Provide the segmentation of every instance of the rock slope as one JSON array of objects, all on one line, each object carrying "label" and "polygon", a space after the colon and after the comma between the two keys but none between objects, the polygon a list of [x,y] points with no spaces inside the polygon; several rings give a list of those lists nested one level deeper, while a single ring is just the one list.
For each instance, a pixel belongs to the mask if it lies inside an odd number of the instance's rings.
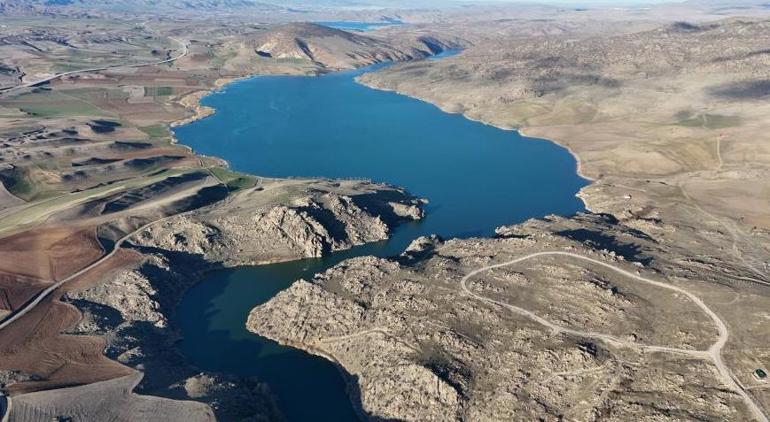
[{"label": "rock slope", "polygon": [[[149,252],[144,254],[139,264],[121,269],[109,275],[105,280],[90,287],[68,292],[67,301],[81,310],[83,316],[78,324],[70,329],[70,334],[104,336],[106,340],[105,355],[140,371],[144,376],[136,391],[143,395],[131,394],[125,398],[128,413],[145,401],[156,399],[150,395],[182,400],[177,406],[192,401],[208,404],[218,420],[240,420],[246,416],[258,422],[282,420],[281,414],[273,400],[269,387],[254,379],[241,379],[214,373],[202,373],[187,363],[176,349],[178,334],[170,318],[183,293],[194,284],[201,273],[214,265],[204,261],[199,257],[177,253]],[[26,396],[21,396],[31,412],[46,412],[48,408],[36,400],[27,401]],[[81,405],[79,411],[114,416],[122,414],[123,410],[117,409],[111,414],[104,410]],[[185,413],[168,416],[167,420],[188,420]]]},{"label": "rock slope", "polygon": [[[336,361],[360,389],[354,400],[371,419],[420,421],[501,420],[745,420],[750,417],[739,395],[724,384],[711,362],[686,351],[707,350],[716,339],[717,333],[709,318],[684,296],[640,283],[598,266],[568,258],[542,257],[484,272],[467,281],[468,290],[498,303],[483,302],[465,293],[459,280],[473,270],[540,251],[569,251],[650,277],[681,281],[700,277],[709,283],[686,283],[699,296],[731,297],[730,288],[715,287],[714,280],[725,280],[722,270],[703,271],[704,262],[692,261],[705,243],[696,229],[680,228],[680,234],[695,250],[670,248],[664,234],[673,228],[648,221],[644,232],[627,226],[608,216],[587,215],[572,219],[552,219],[499,229],[499,238],[442,241],[436,238],[420,238],[397,260],[364,257],[346,261],[309,281],[301,281],[252,311],[246,324],[249,330]],[[505,309],[500,303],[514,305],[558,326],[590,333],[584,335],[556,332],[525,314]],[[757,316],[770,299],[758,293],[740,311]],[[767,339],[766,329],[746,327],[741,339],[750,334]],[[648,351],[642,345],[666,346],[686,352]],[[713,269],[736,266],[728,259],[714,258]],[[627,344],[610,343],[593,335],[611,335]],[[750,370],[739,364],[742,382],[750,382]],[[719,310],[738,326],[741,317]]]},{"label": "rock slope", "polygon": [[[200,373],[187,364],[173,346],[178,338],[170,316],[184,292],[206,271],[228,265],[271,262],[321,256],[332,251],[387,238],[392,227],[400,222],[422,218],[421,202],[400,189],[384,185],[360,181],[286,180],[259,180],[256,186],[234,195],[227,200],[191,213],[175,216],[152,226],[131,240],[142,255],[138,263],[124,267],[105,275],[104,279],[69,291],[66,299],[82,311],[83,316],[78,324],[70,329],[70,334],[105,336],[107,344],[104,351],[110,358],[146,373],[137,392],[178,399],[199,401],[211,405],[218,419],[237,420],[247,416],[256,420],[280,420],[281,416],[267,386],[254,379],[237,379],[218,374]],[[30,408],[39,405],[37,401],[31,401]]]},{"label": "rock slope", "polygon": [[[387,239],[392,227],[401,221],[416,220],[422,217],[420,201],[395,188],[363,182],[305,182],[267,181],[258,186],[227,201],[196,213],[171,218],[140,233],[136,238],[138,244],[167,250],[203,255],[207,260],[229,264],[262,264],[304,258],[317,258],[329,253],[363,244]],[[273,202],[264,198],[278,198]]]}]

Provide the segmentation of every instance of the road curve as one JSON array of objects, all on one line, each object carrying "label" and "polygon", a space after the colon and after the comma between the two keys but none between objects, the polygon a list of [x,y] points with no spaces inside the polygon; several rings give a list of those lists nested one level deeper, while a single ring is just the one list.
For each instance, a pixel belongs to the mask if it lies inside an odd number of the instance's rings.
[{"label": "road curve", "polygon": [[[47,288],[38,294],[35,299],[27,303],[24,307],[0,322],[0,330],[4,329],[11,324],[28,313],[33,309],[49,295],[64,284],[84,274],[112,257],[120,248],[124,242],[137,233],[166,218],[148,223],[120,238],[113,246],[112,251],[82,269]],[[43,79],[31,82],[18,86],[0,90],[0,95],[9,93],[21,88],[28,88],[57,79],[61,77],[75,74],[99,71],[115,68],[135,68],[160,65],[173,62],[188,55],[189,51],[188,44],[175,38],[168,37],[182,46],[182,50],[180,54],[158,62],[126,65],[116,65],[59,73]],[[4,422],[8,420],[11,410],[11,398],[3,395],[0,405],[0,421]]]},{"label": "road curve", "polygon": [[[729,330],[723,320],[697,296],[682,288],[669,284],[646,278],[608,263],[578,254],[564,251],[545,251],[530,254],[502,263],[483,267],[470,272],[462,278],[460,283],[463,291],[474,298],[485,302],[495,304],[527,317],[552,330],[556,333],[568,334],[597,339],[616,345],[636,348],[644,350],[684,354],[694,357],[711,360],[716,367],[724,383],[741,396],[747,406],[751,411],[757,421],[768,422],[768,418],[764,411],[747,392],[724,362],[720,353],[729,339]],[[660,346],[652,346],[626,341],[613,336],[600,333],[575,330],[559,326],[525,309],[476,294],[467,287],[467,281],[482,272],[511,265],[541,256],[564,256],[592,263],[638,281],[683,294],[700,308],[707,315],[711,318],[719,334],[717,340],[705,351],[697,351]]]},{"label": "road curve", "polygon": [[[0,331],[4,329],[36,307],[44,299],[54,291],[66,283],[71,281],[91,270],[115,255],[127,240],[151,226],[175,217],[196,211],[191,210],[177,214],[172,214],[149,222],[126,234],[114,243],[111,251],[80,270],[53,284],[39,293],[34,299],[24,304],[23,307],[15,311],[9,316],[0,322]],[[220,180],[218,184],[223,184]]]},{"label": "road curve", "polygon": [[[124,236],[115,243],[111,252],[71,275],[55,283],[39,293],[35,299],[25,304],[23,308],[13,313],[7,318],[0,322],[0,330],[5,328],[26,314],[39,304],[44,299],[54,291],[66,283],[78,277],[92,269],[113,256],[119,250],[121,245],[129,238],[153,224],[166,219],[164,218],[149,223]],[[189,51],[188,45],[176,38],[168,37],[181,45],[183,51],[178,55],[159,62],[129,65],[118,65],[60,73],[45,79],[32,82],[4,91],[6,93],[16,89],[33,86],[38,84],[47,82],[63,76],[79,73],[98,71],[113,68],[124,67],[128,67],[132,68],[159,65],[172,62],[187,55]]]},{"label": "road curve", "polygon": [[0,90],[0,94],[7,94],[21,89],[33,87],[37,85],[49,82],[62,77],[77,74],[94,72],[117,68],[136,68],[160,65],[173,62],[188,55],[189,51],[189,47],[187,43],[183,42],[176,38],[170,37],[168,38],[178,43],[181,47],[181,52],[177,55],[161,61],[148,63],[128,64],[121,64],[85,69],[71,71],[59,73],[42,79],[30,82],[24,83],[20,85]]},{"label": "road curve", "polygon": [[0,322],[0,330],[4,329],[11,324],[28,313],[43,301],[46,297],[66,283],[71,281],[84,274],[106,261],[116,254],[119,250],[123,243],[136,234],[153,225],[170,217],[162,218],[148,223],[127,234],[115,242],[111,251],[90,264],[65,278],[57,282],[40,292],[33,300],[28,302],[20,309],[14,312],[8,317]]}]

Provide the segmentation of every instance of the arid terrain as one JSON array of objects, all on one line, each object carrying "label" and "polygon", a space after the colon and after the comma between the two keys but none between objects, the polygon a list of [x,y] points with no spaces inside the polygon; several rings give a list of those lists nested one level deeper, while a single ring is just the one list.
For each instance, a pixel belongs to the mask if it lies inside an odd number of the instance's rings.
[{"label": "arid terrain", "polygon": [[[373,420],[769,420],[770,386],[759,374],[770,369],[770,140],[770,46],[770,9],[759,3],[690,2],[644,8],[589,9],[506,5],[440,8],[306,8],[241,1],[160,2],[155,16],[139,2],[57,2],[0,0],[0,345],[0,390],[11,398],[4,420],[283,420],[267,385],[258,379],[203,372],[189,364],[176,348],[179,334],[171,319],[181,295],[207,271],[238,265],[256,265],[316,257],[387,238],[398,224],[423,218],[423,201],[399,187],[359,180],[275,179],[233,172],[219,158],[200,156],[175,142],[170,128],[217,112],[198,103],[204,95],[240,78],[263,74],[316,75],[390,61],[400,63],[359,78],[361,84],[419,98],[452,113],[553,141],[569,149],[579,161],[579,173],[592,182],[579,193],[589,212],[568,218],[555,216],[499,228],[495,238],[461,239],[419,238],[397,258],[359,257],[294,285],[243,317],[248,330],[333,361],[352,386],[351,400],[362,415]],[[347,32],[306,22],[325,20],[405,22],[371,32]],[[422,59],[452,48],[462,53],[439,61]]]},{"label": "arid terrain", "polygon": [[[0,124],[2,128],[0,218],[3,323],[0,332],[4,392],[14,396],[10,420],[36,420],[69,414],[89,420],[105,418],[141,418],[142,412],[173,415],[172,419],[211,419],[216,412],[185,401],[153,400],[131,394],[132,387],[177,399],[192,399],[218,405],[217,417],[229,419],[255,414],[269,421],[276,417],[265,386],[253,381],[224,379],[218,374],[207,375],[188,367],[173,349],[176,336],[167,321],[180,295],[202,272],[226,265],[267,263],[311,257],[387,238],[394,224],[422,217],[421,202],[398,188],[362,181],[278,180],[234,173],[216,158],[199,157],[175,143],[168,128],[212,113],[196,103],[205,93],[235,79],[254,74],[316,74],[388,60],[411,60],[457,44],[455,40],[424,40],[413,34],[397,39],[374,38],[307,24],[226,27],[197,32],[197,25],[157,23],[160,29],[95,19],[82,23],[73,17],[61,22],[26,16],[8,20],[5,29],[3,67],[8,70],[0,96]],[[95,383],[115,394],[104,399],[121,405],[87,408]],[[78,57],[78,62],[61,68],[65,57]],[[137,378],[135,368],[145,373]]]}]

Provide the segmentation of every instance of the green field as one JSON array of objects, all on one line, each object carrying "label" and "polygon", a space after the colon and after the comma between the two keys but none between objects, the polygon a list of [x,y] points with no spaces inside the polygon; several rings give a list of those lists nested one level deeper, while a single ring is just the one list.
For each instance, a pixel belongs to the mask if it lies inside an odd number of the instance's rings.
[{"label": "green field", "polygon": [[236,191],[250,188],[256,186],[257,182],[257,178],[252,176],[234,172],[228,169],[221,167],[212,167],[210,169],[211,173],[227,186],[230,191]]},{"label": "green field", "polygon": [[53,91],[37,92],[28,94],[3,102],[3,106],[17,108],[23,112],[36,117],[54,117],[77,116],[109,116],[109,113],[82,99],[72,96]]},{"label": "green field", "polygon": [[677,124],[681,126],[692,127],[702,127],[708,129],[719,129],[737,126],[740,125],[741,121],[740,117],[736,116],[721,115],[715,114],[703,114],[691,115],[688,113],[681,113],[676,116],[680,119]]},{"label": "green field", "polygon": [[51,190],[49,185],[39,180],[40,177],[35,178],[35,171],[39,169],[34,165],[30,167],[16,167],[0,172],[0,180],[8,191],[12,194],[26,201],[40,200],[58,193]]},{"label": "green field", "polygon": [[164,86],[158,87],[153,87],[149,86],[144,88],[145,90],[145,96],[157,97],[160,96],[170,96],[174,94],[174,90],[173,87]]},{"label": "green field", "polygon": [[169,136],[169,132],[166,126],[160,124],[148,126],[139,127],[140,130],[145,133],[152,138],[163,138]]}]

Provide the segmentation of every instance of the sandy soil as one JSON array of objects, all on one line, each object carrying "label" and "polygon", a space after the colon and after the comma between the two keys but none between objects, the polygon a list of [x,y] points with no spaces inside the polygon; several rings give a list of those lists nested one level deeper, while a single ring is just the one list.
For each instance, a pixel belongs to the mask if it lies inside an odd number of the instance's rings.
[{"label": "sandy soil", "polygon": [[94,228],[70,227],[52,227],[31,230],[4,238],[0,245],[0,271],[43,280],[56,280],[68,275],[100,257],[104,252],[96,237]]}]

